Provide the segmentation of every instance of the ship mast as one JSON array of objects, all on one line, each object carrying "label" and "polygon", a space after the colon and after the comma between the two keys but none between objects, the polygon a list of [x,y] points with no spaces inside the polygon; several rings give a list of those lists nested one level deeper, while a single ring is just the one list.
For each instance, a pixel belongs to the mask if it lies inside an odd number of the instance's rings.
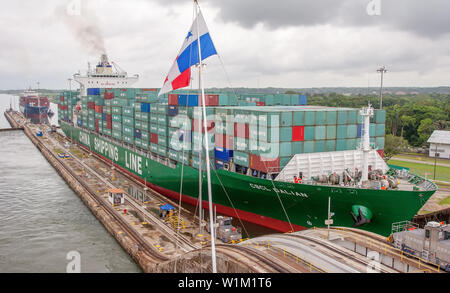
[{"label": "ship mast", "polygon": [[38,106],[38,110],[39,124],[41,124],[41,116],[40,103],[39,88],[40,83],[38,80],[37,85],[37,92]]},{"label": "ship mast", "polygon": [[364,131],[363,136],[362,144],[363,158],[362,177],[361,181],[363,183],[368,180],[368,164],[370,148],[370,136],[369,132],[370,128],[370,119],[374,114],[374,110],[370,103],[369,102],[368,106],[360,110],[360,114],[363,118],[364,119],[363,130]]},{"label": "ship mast", "polygon": [[[211,252],[213,273],[217,273],[216,261],[215,240],[215,230],[213,218],[212,196],[211,183],[210,168],[209,147],[209,143],[207,138],[205,140],[206,156],[206,160],[207,182],[208,190],[209,212],[209,218],[211,234]],[[197,30],[197,35],[199,62],[199,86],[201,90],[202,107],[203,115],[203,125],[206,136],[207,137],[207,121],[204,90],[202,82],[202,69],[203,65],[201,53],[201,48],[199,30],[199,22],[198,22],[200,10],[198,3],[198,0],[194,0],[194,4],[196,8]],[[203,132],[200,132],[201,137]]]}]

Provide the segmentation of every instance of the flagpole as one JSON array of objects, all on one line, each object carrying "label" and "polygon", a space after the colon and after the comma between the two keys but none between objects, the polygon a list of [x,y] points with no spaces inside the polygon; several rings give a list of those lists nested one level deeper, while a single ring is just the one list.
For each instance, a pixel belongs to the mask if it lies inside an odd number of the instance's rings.
[{"label": "flagpole", "polygon": [[[216,261],[215,240],[215,230],[213,218],[212,195],[211,187],[210,168],[209,148],[209,144],[208,139],[205,139],[206,166],[207,176],[208,189],[209,211],[209,218],[211,234],[211,249],[212,265],[213,273],[217,273]],[[203,125],[206,135],[207,133],[207,124],[206,117],[205,97],[204,90],[201,77],[202,65],[203,67],[201,52],[200,38],[199,29],[199,25],[198,21],[199,11],[198,0],[193,0],[196,4],[197,26],[197,36],[199,60],[199,84],[201,91],[202,104],[203,116]],[[199,133],[202,135],[202,132]]]},{"label": "flagpole", "polygon": [[[202,191],[202,151],[203,147],[202,138],[203,138],[201,128],[202,114],[197,117],[198,121],[198,128],[200,132],[199,139],[199,193],[198,197],[199,201],[199,234],[203,234],[203,228],[202,226],[203,222]],[[198,111],[200,115],[202,109],[200,104],[198,107],[199,111]],[[201,80],[201,70],[199,70],[199,80]],[[201,88],[201,84],[199,82],[199,88]]]}]

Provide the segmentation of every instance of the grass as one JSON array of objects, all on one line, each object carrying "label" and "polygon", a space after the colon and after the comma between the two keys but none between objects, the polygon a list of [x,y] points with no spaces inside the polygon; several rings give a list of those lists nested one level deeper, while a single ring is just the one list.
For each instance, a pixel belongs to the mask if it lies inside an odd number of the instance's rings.
[{"label": "grass", "polygon": [[443,205],[450,204],[450,196],[447,197],[439,202],[439,205]]},{"label": "grass", "polygon": [[[391,159],[395,159],[394,160],[398,158],[401,159],[406,159],[422,161],[427,162],[434,163],[435,159],[427,156],[416,154],[398,154],[400,155],[396,155]],[[446,159],[439,158],[435,161],[438,163],[446,164],[450,165],[450,160]]]},{"label": "grass", "polygon": [[[411,173],[425,177],[425,173],[428,173],[426,177],[432,180],[434,172],[434,166],[425,164],[418,163],[408,162],[392,159],[387,162],[390,164],[409,168]],[[436,180],[445,181],[450,182],[450,167],[436,166]]]}]

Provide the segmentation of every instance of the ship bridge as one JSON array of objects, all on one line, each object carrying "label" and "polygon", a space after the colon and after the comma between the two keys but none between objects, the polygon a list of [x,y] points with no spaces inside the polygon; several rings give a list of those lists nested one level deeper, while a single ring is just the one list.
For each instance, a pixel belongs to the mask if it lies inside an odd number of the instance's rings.
[{"label": "ship bridge", "polygon": [[109,61],[107,55],[103,54],[99,62],[94,69],[91,69],[89,64],[87,74],[84,76],[78,73],[74,75],[74,80],[80,84],[81,95],[83,96],[87,95],[87,88],[129,88],[139,80],[139,76],[136,74],[133,76],[128,76],[127,72],[122,69],[115,63]]}]

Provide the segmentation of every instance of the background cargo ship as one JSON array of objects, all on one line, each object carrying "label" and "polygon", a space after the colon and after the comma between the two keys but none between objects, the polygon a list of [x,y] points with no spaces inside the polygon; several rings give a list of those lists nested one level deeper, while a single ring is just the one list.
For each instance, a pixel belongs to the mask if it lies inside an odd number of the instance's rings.
[{"label": "background cargo ship", "polygon": [[[284,232],[323,225],[328,216],[328,201],[330,197],[335,226],[355,226],[384,235],[390,235],[392,223],[411,219],[435,191],[436,187],[433,183],[417,176],[390,170],[381,158],[384,145],[385,111],[376,109],[368,127],[372,149],[367,150],[367,163],[372,169],[367,176],[371,178],[362,187],[360,178],[364,163],[364,153],[360,147],[364,131],[363,117],[358,109],[307,106],[305,95],[237,95],[229,93],[208,93],[206,97],[208,136],[197,125],[201,118],[198,95],[192,92],[181,91],[158,98],[156,89],[134,89],[124,82],[129,77],[108,70],[106,55],[95,69],[86,76],[74,75],[81,86],[81,96],[76,92],[65,92],[60,97],[60,105],[67,106],[67,110],[59,109],[60,125],[65,134],[86,148],[103,157],[150,187],[169,197],[179,199],[181,190],[182,200],[194,205],[198,203],[200,163],[205,171],[204,153],[199,157],[200,139],[209,139],[213,147],[209,150],[213,169],[211,176],[214,206],[218,212]],[[98,82],[117,85],[113,88],[90,87]],[[206,190],[206,174],[203,175],[203,191]],[[207,197],[204,193],[201,200],[206,201]]]},{"label": "background cargo ship", "polygon": [[20,97],[19,104],[19,108],[26,118],[31,120],[32,123],[47,123],[48,121],[49,108],[50,104],[47,97],[38,96],[40,95],[35,91],[29,89],[23,93]]}]

